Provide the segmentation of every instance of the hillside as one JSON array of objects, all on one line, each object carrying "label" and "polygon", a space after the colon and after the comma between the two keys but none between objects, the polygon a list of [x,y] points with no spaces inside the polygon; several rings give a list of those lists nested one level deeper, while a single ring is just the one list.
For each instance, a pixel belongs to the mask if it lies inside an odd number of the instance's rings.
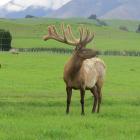
[{"label": "hillside", "polygon": [[[94,47],[93,46],[100,50],[140,50],[139,43],[140,45],[140,36],[138,33],[132,32],[126,32],[118,29],[117,26],[122,25],[129,21],[124,22],[122,21],[118,21],[118,25],[116,21],[107,21],[108,25],[111,25],[109,26],[98,26],[94,20],[80,19],[69,19],[61,20],[57,19],[39,18],[33,18],[31,19],[21,19],[11,20],[1,19],[0,22],[0,27],[3,29],[9,30],[12,34],[13,37],[12,46],[18,48],[23,48],[40,47],[44,47],[65,48],[72,48],[70,46],[50,40],[51,41],[45,42],[41,39],[43,35],[47,34],[47,26],[51,24],[55,24],[59,29],[62,22],[62,20],[65,24],[69,24],[73,26],[73,31],[75,31],[75,35],[79,36],[78,35],[78,30],[77,28],[81,25],[87,26],[90,30],[95,32],[95,39],[87,46],[92,47]],[[131,22],[131,23],[128,27],[128,29],[134,28],[139,23],[135,22]]]},{"label": "hillside", "polygon": [[96,14],[99,18],[110,19],[123,19],[140,20],[140,1],[138,0],[114,0],[93,0],[72,0],[59,9],[55,11],[50,12],[49,16],[52,17],[62,18],[75,17],[88,17],[92,14]]},{"label": "hillside", "polygon": [[61,6],[63,7],[57,10],[52,12],[49,16],[54,17],[64,18],[71,17],[87,17],[92,14],[96,14],[97,16],[101,16],[105,13],[106,13],[115,8],[121,4],[119,1],[120,0],[113,1],[115,0],[105,0],[107,1],[102,0],[98,1],[99,0],[73,0],[71,1],[63,6]]},{"label": "hillside", "polygon": [[138,0],[133,0],[135,1],[130,1],[119,6],[113,9],[101,16],[101,18],[108,19],[127,19],[136,20],[140,20],[140,9],[139,11],[140,7],[140,1]]},{"label": "hillside", "polygon": [[[58,0],[56,3],[55,1],[49,4],[49,2],[47,0],[41,1],[45,3],[46,4],[42,4],[40,1],[40,5],[37,5],[36,1],[35,1],[30,4],[29,3],[25,6],[23,3],[21,4],[17,1],[12,0],[2,6],[0,6],[0,17],[13,18],[22,18],[26,16],[27,15],[32,15],[36,17],[43,17],[64,18],[83,17],[87,18],[88,17],[92,14],[96,14],[98,18],[107,19],[125,19],[136,20],[140,20],[140,0],[92,0],[70,0],[69,2],[65,3],[67,2],[64,3],[65,0],[61,1],[62,5],[62,6],[57,9],[53,9],[54,5],[58,3]],[[48,6],[51,5],[52,5],[52,7]]]}]

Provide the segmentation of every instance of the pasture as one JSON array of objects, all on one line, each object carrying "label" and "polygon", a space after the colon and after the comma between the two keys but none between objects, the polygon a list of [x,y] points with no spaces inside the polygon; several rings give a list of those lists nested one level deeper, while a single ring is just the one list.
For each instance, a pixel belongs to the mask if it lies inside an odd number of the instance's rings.
[{"label": "pasture", "polygon": [[[42,47],[52,47],[57,48],[61,47],[62,48],[66,48],[66,47],[70,48],[70,46],[60,43],[51,40],[46,43],[47,42],[42,41],[42,36],[46,34],[47,34],[47,29],[48,25],[52,24],[56,25],[57,28],[60,28],[60,23],[70,24],[76,36],[79,36],[78,28],[77,27],[82,25],[87,26],[90,30],[95,32],[95,39],[87,46],[96,48],[99,50],[113,50],[124,51],[122,50],[140,51],[140,46],[139,48],[140,40],[140,36],[138,33],[132,32],[126,32],[115,28],[117,24],[116,23],[115,25],[113,21],[108,21],[109,23],[108,24],[113,26],[98,26],[97,26],[95,21],[94,20],[80,19],[69,19],[65,20],[55,19],[40,18],[36,18],[34,19],[25,19],[5,20],[7,19],[0,20],[0,28],[8,30],[12,33],[13,38],[12,45],[15,48],[30,48],[35,47],[33,48]],[[138,22],[132,22],[130,28],[128,25],[128,29],[134,27],[132,28],[137,27]],[[116,22],[120,25],[126,25],[126,21],[121,21],[121,24],[118,22]]]},{"label": "pasture", "polygon": [[[74,91],[69,115],[65,114],[66,97],[65,86],[63,79],[63,67],[70,55],[68,54],[59,54],[43,52],[33,53],[19,53],[18,55],[14,55],[8,52],[0,52],[0,63],[2,66],[0,69],[0,133],[0,140],[52,140],[79,139],[84,140],[88,139],[90,140],[94,139],[99,140],[140,140],[140,80],[139,76],[140,70],[140,57],[105,56],[100,56],[105,62],[107,66],[107,73],[103,93],[103,100],[100,114],[93,114],[91,113],[93,101],[92,94],[87,91],[85,98],[85,116],[81,116],[80,96],[79,92]],[[69,46],[52,41],[47,43],[42,41],[41,38],[47,31],[47,25],[51,23],[58,25],[60,21],[50,19],[48,22],[44,20],[36,22],[20,19],[18,22],[14,21],[2,20],[0,23],[0,27],[9,29],[13,34],[13,47],[17,48],[21,47],[60,47],[64,48]],[[140,35],[133,32],[124,32],[112,27],[99,27],[89,21],[87,25],[92,29],[95,30],[97,35],[95,39],[88,47],[92,47],[92,45],[101,50],[140,50],[139,46],[140,42]],[[66,23],[71,23],[74,28],[78,27],[74,20],[66,21]],[[78,20],[77,23],[82,22]]]},{"label": "pasture", "polygon": [[7,53],[1,53],[0,58],[2,63],[2,67],[0,71],[1,79],[0,88],[1,86],[0,97],[0,139],[26,139],[34,140],[35,139],[88,139],[111,139],[115,137],[115,139],[140,139],[140,122],[139,120],[140,116],[139,103],[140,97],[139,91],[140,83],[139,76],[140,68],[139,64],[140,58],[130,57],[103,57],[103,58],[107,64],[108,68],[103,94],[103,102],[100,114],[91,114],[92,104],[92,98],[91,93],[86,92],[85,107],[86,114],[84,117],[80,115],[80,110],[79,93],[75,91],[72,98],[71,111],[68,117],[65,113],[65,105],[66,95],[64,85],[62,78],[63,65],[69,56],[65,54],[65,56],[56,54],[55,56],[47,53],[27,53],[19,54],[18,56]]}]

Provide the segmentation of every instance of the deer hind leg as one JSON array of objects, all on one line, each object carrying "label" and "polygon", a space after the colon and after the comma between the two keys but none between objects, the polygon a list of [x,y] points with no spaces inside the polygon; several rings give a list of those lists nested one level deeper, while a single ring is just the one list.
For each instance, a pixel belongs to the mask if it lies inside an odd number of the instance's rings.
[{"label": "deer hind leg", "polygon": [[80,89],[81,100],[80,100],[82,111],[81,110],[81,115],[84,115],[85,114],[84,109],[84,102],[85,90],[84,89]]},{"label": "deer hind leg", "polygon": [[100,81],[98,84],[97,82],[97,87],[98,99],[98,104],[97,113],[101,112],[100,111],[100,107],[102,100],[102,91],[101,93],[102,83]]},{"label": "deer hind leg", "polygon": [[69,109],[71,101],[72,92],[72,88],[70,87],[66,87],[67,97],[67,104],[66,113],[68,114],[69,113]]},{"label": "deer hind leg", "polygon": [[96,112],[96,108],[98,100],[98,96],[97,89],[96,85],[91,89],[90,90],[94,97],[94,101],[92,111],[92,113],[95,113]]}]

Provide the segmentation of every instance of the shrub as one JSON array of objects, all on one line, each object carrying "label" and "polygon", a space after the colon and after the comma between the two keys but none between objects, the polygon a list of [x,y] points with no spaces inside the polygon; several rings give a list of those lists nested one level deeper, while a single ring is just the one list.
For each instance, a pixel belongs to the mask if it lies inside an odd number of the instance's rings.
[{"label": "shrub", "polygon": [[120,26],[119,29],[124,31],[128,31],[128,28],[125,26]]},{"label": "shrub", "polygon": [[88,19],[97,19],[97,16],[94,14],[93,14],[89,16]]},{"label": "shrub", "polygon": [[140,33],[140,25],[139,23],[138,28],[136,31],[138,33]]},{"label": "shrub", "polygon": [[107,23],[105,21],[98,19],[96,19],[98,27],[99,26],[107,26]]},{"label": "shrub", "polygon": [[3,30],[4,29],[0,29],[0,50],[5,51],[9,51],[11,49],[11,45],[12,37],[9,31]]},{"label": "shrub", "polygon": [[26,15],[25,18],[35,18],[35,16],[31,15]]}]

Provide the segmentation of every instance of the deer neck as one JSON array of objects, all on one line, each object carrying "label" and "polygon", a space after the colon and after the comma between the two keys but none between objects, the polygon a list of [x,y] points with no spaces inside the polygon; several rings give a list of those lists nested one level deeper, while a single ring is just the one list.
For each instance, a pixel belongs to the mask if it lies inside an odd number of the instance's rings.
[{"label": "deer neck", "polygon": [[74,79],[78,74],[80,70],[83,63],[83,60],[77,56],[75,55],[73,55],[70,60],[71,62],[69,66],[69,77],[70,75],[71,79]]}]

